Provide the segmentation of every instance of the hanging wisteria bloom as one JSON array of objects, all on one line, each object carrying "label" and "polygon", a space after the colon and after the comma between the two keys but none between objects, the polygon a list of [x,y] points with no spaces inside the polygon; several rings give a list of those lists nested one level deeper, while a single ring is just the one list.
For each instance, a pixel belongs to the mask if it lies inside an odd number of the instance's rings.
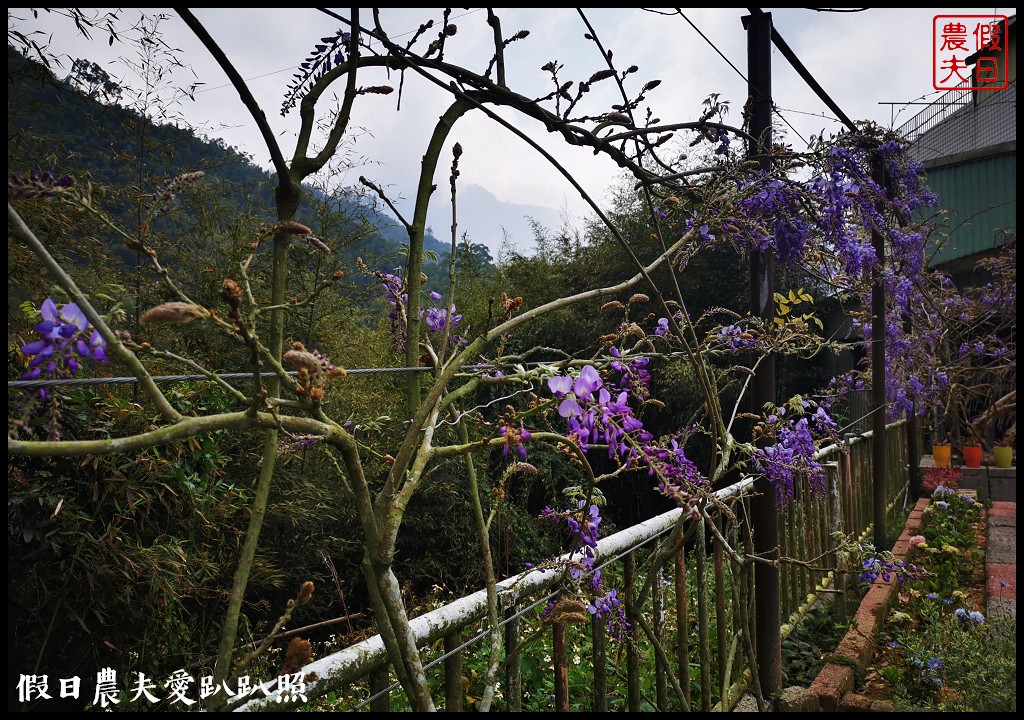
[{"label": "hanging wisteria bloom", "polygon": [[106,342],[97,330],[92,327],[82,311],[75,303],[64,304],[59,310],[51,298],[43,302],[41,309],[42,321],[33,326],[41,339],[23,345],[20,350],[26,357],[30,357],[29,371],[20,376],[21,380],[32,380],[42,377],[54,378],[75,376],[80,368],[80,360],[88,359],[102,363],[106,362]]},{"label": "hanging wisteria bloom", "polygon": [[515,428],[502,424],[498,429],[498,434],[505,439],[505,444],[502,451],[504,456],[509,456],[513,451],[521,458],[527,458],[527,450],[523,443],[532,437],[531,433],[523,428]]},{"label": "hanging wisteria bloom", "polygon": [[[823,466],[816,458],[815,435],[826,437],[833,435],[837,430],[835,422],[820,405],[812,415],[800,417],[800,413],[809,413],[812,403],[797,396],[786,405],[777,408],[766,417],[767,428],[766,433],[774,436],[777,442],[757,448],[752,454],[756,469],[768,479],[775,489],[780,507],[786,506],[793,498],[798,477],[807,478],[811,489],[819,494],[823,494],[825,485],[825,471]],[[787,415],[787,408],[794,411]]]},{"label": "hanging wisteria bloom", "polygon": [[[578,500],[572,509],[561,511],[548,507],[542,508],[541,517],[554,525],[558,525],[564,520],[573,540],[574,547],[570,554],[570,560],[568,568],[569,575],[574,582],[587,579],[591,588],[596,591],[601,588],[602,572],[595,566],[597,542],[600,538],[599,528],[602,520],[598,506],[592,503],[588,504],[585,500]],[[575,559],[578,553],[579,559]]]},{"label": "hanging wisteria bloom", "polygon": [[452,305],[450,312],[442,308],[432,307],[425,309],[421,309],[420,315],[424,318],[424,321],[429,331],[433,333],[439,332],[444,330],[446,325],[450,323],[451,328],[455,329],[462,318],[462,315],[456,313],[455,305]]},{"label": "hanging wisteria bloom", "polygon": [[613,359],[609,368],[620,375],[615,384],[620,388],[629,392],[632,397],[641,400],[649,397],[651,376],[647,369],[651,358],[642,356],[625,359],[617,346],[610,346],[609,353]]},{"label": "hanging wisteria bloom", "polygon": [[385,299],[390,307],[389,316],[394,347],[397,351],[404,349],[407,337],[406,332],[406,310],[408,303],[408,293],[406,289],[404,279],[394,274],[377,271],[376,275],[385,292]]},{"label": "hanging wisteria bloom", "polygon": [[[407,339],[407,307],[409,303],[409,292],[404,278],[395,274],[377,271],[375,275],[385,291],[385,300],[391,308],[388,315],[390,322],[395,350],[403,350]],[[450,332],[449,343],[453,346],[469,344],[465,339],[454,334],[463,316],[458,313],[454,304],[447,309],[434,305],[442,299],[442,295],[436,291],[430,291],[428,295],[432,305],[420,307],[419,316],[430,333]]]}]

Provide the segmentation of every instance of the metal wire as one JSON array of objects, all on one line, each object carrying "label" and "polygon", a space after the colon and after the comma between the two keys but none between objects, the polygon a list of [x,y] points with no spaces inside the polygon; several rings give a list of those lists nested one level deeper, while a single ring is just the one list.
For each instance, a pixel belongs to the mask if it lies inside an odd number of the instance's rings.
[{"label": "metal wire", "polygon": [[[138,378],[131,376],[124,377],[94,378],[63,378],[8,381],[8,389],[29,389],[43,387],[85,385],[126,384],[138,382]],[[358,375],[365,374],[420,372],[433,371],[431,367],[417,367],[346,369],[346,374]],[[208,375],[195,374],[197,375],[169,375],[151,377],[156,382],[182,382],[194,380],[212,380]],[[237,380],[252,379],[253,373],[237,372],[239,373],[217,373],[216,377],[223,380]],[[494,367],[490,365],[473,365],[463,367],[468,370],[484,369]],[[273,372],[262,372],[259,376],[269,378],[278,375]],[[293,376],[297,375],[297,371],[288,371],[287,374]]]},{"label": "metal wire", "polygon": [[[129,384],[138,382],[138,378],[131,376],[119,377],[91,378],[56,378],[29,380],[8,380],[8,389],[30,389],[44,387],[69,386],[84,386],[114,384]],[[345,369],[346,375],[360,375],[417,372],[431,372],[435,368],[427,366],[418,367],[370,368]],[[196,374],[192,375],[168,375],[151,377],[156,382],[183,382],[197,380],[213,381],[209,375]],[[217,378],[223,380],[239,380],[252,379],[253,373],[237,372],[235,373],[214,373]],[[495,369],[497,365],[493,363],[464,365],[462,369],[468,371]],[[510,363],[517,366],[532,367],[556,364],[561,361],[544,362],[540,361],[519,363]],[[266,378],[278,376],[273,372],[264,372],[259,375]],[[668,353],[666,357],[682,356],[682,353]],[[287,375],[296,376],[298,371],[287,371]],[[637,357],[648,356],[640,353]]]}]

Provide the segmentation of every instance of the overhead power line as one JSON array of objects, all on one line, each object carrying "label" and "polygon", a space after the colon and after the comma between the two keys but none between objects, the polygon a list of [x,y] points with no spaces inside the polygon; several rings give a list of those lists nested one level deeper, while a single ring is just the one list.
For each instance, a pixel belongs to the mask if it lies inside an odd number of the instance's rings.
[{"label": "overhead power line", "polygon": [[[747,78],[732,62],[681,10],[677,8],[679,14],[708,44],[736,73],[749,86],[750,84]],[[773,104],[773,111],[807,146],[809,143],[802,135],[779,111]]]},{"label": "overhead power line", "polygon": [[[851,132],[859,132],[858,128],[846,115],[838,105],[818,83],[780,35],[773,24],[771,34],[772,42],[790,63],[797,72],[818,96],[836,115]],[[753,14],[764,14],[760,8],[747,8]]]},{"label": "overhead power line", "polygon": [[[138,382],[138,378],[131,376],[122,377],[74,378],[62,378],[8,381],[8,389],[29,389],[58,386],[83,386],[117,384],[132,384]],[[431,371],[431,367],[403,367],[401,368],[370,368],[346,370],[346,374],[372,374]],[[170,383],[197,380],[212,380],[208,375],[196,374],[194,375],[177,375],[153,376],[152,381]],[[253,373],[236,372],[216,374],[216,377],[222,380],[244,380],[253,378]],[[277,377],[276,373],[264,372],[259,375],[264,378]],[[289,371],[288,375],[297,376],[297,371]]]}]

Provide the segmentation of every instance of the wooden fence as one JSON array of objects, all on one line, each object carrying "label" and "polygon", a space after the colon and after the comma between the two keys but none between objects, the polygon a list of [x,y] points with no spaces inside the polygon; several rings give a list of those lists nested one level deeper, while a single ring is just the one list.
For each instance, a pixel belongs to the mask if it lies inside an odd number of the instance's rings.
[{"label": "wooden fence", "polygon": [[[550,611],[565,582],[561,570],[531,570],[498,583],[504,642],[499,688],[492,709],[508,711],[714,711],[731,710],[755,679],[753,639],[745,630],[754,612],[754,574],[750,563],[738,563],[728,548],[742,552],[753,547],[748,504],[754,490],[752,477],[716,492],[717,501],[701,509],[706,522],[695,522],[699,511],[673,510],[598,541],[595,564],[617,589],[626,615],[635,628],[624,640],[610,638],[606,620],[580,621],[579,613]],[[845,578],[836,574],[836,534],[862,540],[872,534],[872,432],[820,450],[815,457],[826,466],[826,493],[813,492],[805,485],[796,488],[794,500],[780,514],[781,555],[798,562],[785,562],[780,569],[782,636],[785,640],[805,612],[824,595],[844,586]],[[489,648],[485,591],[480,590],[413,619],[411,625],[423,651],[429,677],[445,710],[468,710],[477,702]],[[409,708],[400,687],[394,682],[379,634],[307,665],[301,694],[293,687],[274,693],[273,682],[264,685],[264,696],[237,705],[236,711],[286,710],[330,695],[333,709],[384,711]],[[886,505],[891,514],[906,499],[909,466],[904,421],[887,426]]]}]

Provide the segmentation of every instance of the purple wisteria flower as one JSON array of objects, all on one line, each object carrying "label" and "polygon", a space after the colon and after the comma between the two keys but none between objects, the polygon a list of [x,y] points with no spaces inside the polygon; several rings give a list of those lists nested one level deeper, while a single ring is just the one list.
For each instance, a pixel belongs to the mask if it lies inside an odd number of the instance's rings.
[{"label": "purple wisteria flower", "polygon": [[41,339],[22,345],[21,352],[30,358],[29,369],[20,379],[31,380],[41,377],[71,377],[77,374],[80,367],[80,360],[87,359],[103,363],[107,362],[106,351],[107,343],[96,329],[92,328],[87,318],[75,303],[64,304],[59,311],[51,298],[43,302],[41,309],[42,321],[33,326]]},{"label": "purple wisteria flower", "polygon": [[[600,539],[599,528],[602,520],[598,506],[592,502],[589,506],[585,500],[578,500],[573,510],[558,511],[546,506],[541,513],[541,517],[557,526],[563,519],[574,541],[574,547],[570,555],[569,575],[574,582],[580,581],[585,575],[589,577],[591,587],[596,591],[600,588],[602,576],[601,571],[595,567],[597,541]],[[578,552],[579,560],[574,558]]]},{"label": "purple wisteria flower", "polygon": [[617,597],[617,589],[612,588],[603,597],[597,598],[588,605],[588,612],[599,619],[610,613],[615,608],[620,606],[621,604]]},{"label": "purple wisteria flower", "polygon": [[26,173],[18,173],[10,177],[8,187],[8,196],[9,200],[17,198],[24,199],[50,197],[65,191],[73,185],[72,177],[66,175],[58,177],[51,171],[42,172],[34,169]]},{"label": "purple wisteria flower", "polygon": [[696,227],[701,240],[701,245],[707,247],[711,247],[714,243],[716,239],[716,235],[710,232],[710,227],[707,223],[703,223],[698,226],[697,221],[693,218],[688,218],[685,223],[685,227],[687,234]]},{"label": "purple wisteria flower", "polygon": [[573,391],[579,400],[586,402],[590,400],[591,394],[598,390],[602,386],[602,382],[598,371],[591,364],[583,367],[578,378],[573,385]]},{"label": "purple wisteria flower", "polygon": [[[707,490],[708,480],[700,474],[696,465],[686,457],[684,450],[675,437],[668,438],[664,446],[660,445],[634,414],[630,404],[631,392],[622,385],[632,388],[638,380],[645,382],[647,358],[635,358],[628,361],[612,346],[612,369],[622,373],[617,382],[619,388],[607,387],[594,366],[585,366],[576,379],[566,376],[557,376],[547,379],[548,388],[559,402],[558,414],[566,419],[569,435],[584,452],[589,452],[593,445],[602,445],[607,448],[608,458],[619,462],[627,468],[637,465],[647,468],[649,476],[656,477],[658,490],[681,505],[686,505],[696,494]],[[632,368],[640,360],[639,367]]]},{"label": "purple wisteria flower", "polygon": [[573,379],[568,376],[552,376],[547,382],[549,388],[557,399],[562,399],[572,391]]},{"label": "purple wisteria flower", "polygon": [[756,344],[757,340],[753,334],[737,325],[722,326],[712,338],[712,342],[728,350],[736,352],[753,348]]},{"label": "purple wisteria flower", "polygon": [[[575,502],[575,508],[564,511],[556,511],[549,507],[543,509],[541,516],[556,526],[564,519],[574,542],[574,548],[569,556],[568,575],[575,584],[587,578],[587,592],[600,593],[602,589],[602,573],[595,565],[600,525],[602,521],[599,506],[582,499]],[[607,619],[607,626],[610,634],[620,640],[631,633],[633,626],[627,619],[614,587],[594,599],[588,604],[587,611],[598,619]]]},{"label": "purple wisteria flower", "polygon": [[404,279],[394,274],[377,271],[376,276],[380,282],[385,292],[385,299],[390,307],[388,317],[390,321],[394,350],[403,350],[407,341],[406,326],[406,310],[408,303],[408,294],[406,290]]},{"label": "purple wisteria flower", "polygon": [[618,388],[628,391],[632,397],[642,400],[649,396],[651,376],[647,369],[650,361],[649,357],[642,357],[624,358],[616,346],[610,346],[609,353],[613,359],[609,367],[618,377],[611,380]]},{"label": "purple wisteria flower", "polygon": [[429,331],[434,333],[443,331],[448,323],[453,330],[457,327],[462,318],[462,314],[455,314],[456,307],[452,304],[450,312],[443,309],[433,307],[421,310],[420,314]]},{"label": "purple wisteria flower", "polygon": [[603,596],[595,599],[589,604],[587,609],[589,613],[598,619],[607,618],[607,627],[610,635],[619,640],[624,639],[630,632],[633,626],[627,619],[621,602],[617,596],[617,589],[612,588]]},{"label": "purple wisteria flower", "polygon": [[505,445],[502,451],[504,456],[509,456],[513,451],[521,458],[527,458],[527,451],[523,443],[531,438],[533,434],[521,427],[517,428],[511,427],[503,424],[498,427],[498,435],[504,437]]},{"label": "purple wisteria flower", "polygon": [[725,130],[718,127],[717,132],[716,139],[719,144],[714,151],[716,155],[724,155],[728,153],[730,142],[730,138],[729,133]]},{"label": "purple wisteria flower", "polygon": [[[406,326],[409,297],[405,279],[395,274],[384,272],[376,272],[375,275],[385,292],[385,299],[390,307],[388,315],[390,322],[394,348],[400,350],[404,349],[407,339]],[[451,332],[457,328],[463,316],[456,311],[454,303],[449,309],[439,308],[434,305],[420,309],[419,316],[430,333],[437,333],[448,329],[450,333],[450,344],[455,345],[466,345],[467,341]],[[439,292],[431,290],[427,295],[434,304],[443,298]]]},{"label": "purple wisteria flower", "polygon": [[576,418],[584,415],[584,411],[579,402],[588,402],[596,391],[602,387],[602,381],[595,367],[587,365],[583,368],[575,381],[570,376],[555,376],[548,379],[547,383],[549,388],[556,398],[561,400],[558,409],[559,415],[564,418]]},{"label": "purple wisteria flower", "polygon": [[[825,477],[824,468],[814,457],[815,451],[814,440],[811,434],[807,418],[790,419],[778,430],[778,443],[754,450],[753,457],[756,466],[760,472],[766,476],[775,488],[780,506],[785,506],[794,496],[795,481],[798,474],[802,474],[807,477],[813,488],[823,490]],[[779,422],[779,417],[774,415],[769,418],[769,422]],[[780,414],[785,409],[780,407]]]},{"label": "purple wisteria flower", "polygon": [[920,574],[920,569],[903,561],[883,558],[876,556],[872,556],[863,560],[862,571],[858,576],[859,580],[866,583],[874,583],[880,576],[884,582],[889,582],[894,579],[899,583],[917,578]]}]

